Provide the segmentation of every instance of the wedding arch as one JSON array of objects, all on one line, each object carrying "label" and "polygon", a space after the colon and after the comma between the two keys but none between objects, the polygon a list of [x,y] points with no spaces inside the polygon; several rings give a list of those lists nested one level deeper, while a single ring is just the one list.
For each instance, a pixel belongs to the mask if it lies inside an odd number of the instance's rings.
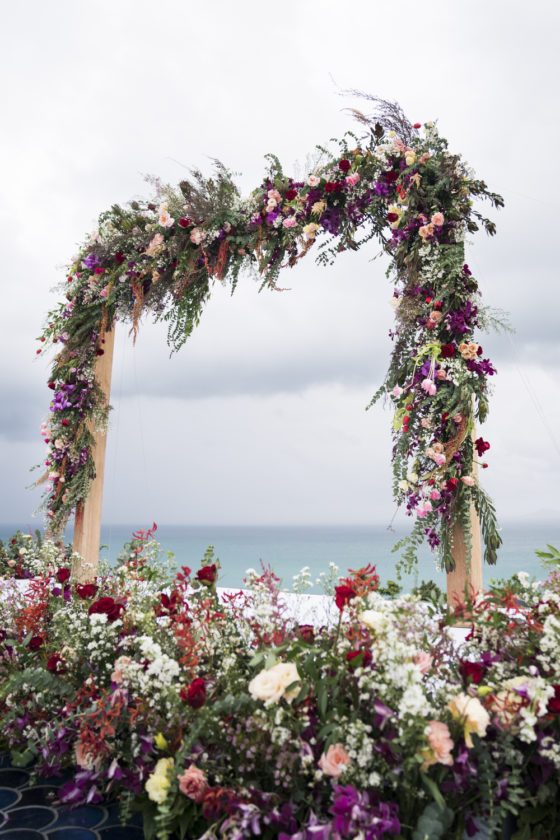
[{"label": "wedding arch", "polygon": [[[87,238],[67,274],[63,301],[48,316],[38,354],[54,343],[58,349],[48,384],[53,392],[49,416],[41,428],[47,445],[45,506],[50,534],[60,534],[72,513],[76,515],[74,546],[88,564],[78,573],[86,577],[95,571],[99,535],[104,448],[115,321],[129,322],[135,338],[144,312],[168,323],[168,340],[173,350],[179,349],[197,325],[216,280],[235,288],[242,269],[258,273],[262,287],[274,288],[281,269],[293,266],[317,245],[319,265],[331,263],[341,251],[357,250],[375,238],[389,255],[396,323],[391,335],[394,345],[386,378],[371,402],[384,395],[393,402],[393,490],[397,501],[415,521],[410,534],[400,545],[407,563],[425,538],[449,574],[455,567],[454,543],[461,534],[468,563],[473,535],[473,514],[481,524],[485,562],[494,563],[500,542],[493,505],[476,480],[477,463],[490,445],[473,434],[475,418],[483,422],[488,410],[488,379],[496,371],[473,336],[476,328],[487,328],[491,319],[481,302],[477,283],[465,261],[464,235],[482,227],[492,236],[496,227],[475,208],[472,198],[488,198],[496,208],[504,204],[449,148],[433,123],[411,125],[397,104],[366,97],[376,108],[371,116],[354,111],[363,133],[347,133],[332,150],[318,146],[319,160],[303,181],[286,176],[276,156],[268,155],[268,169],[261,184],[246,198],[241,197],[230,172],[218,160],[210,178],[195,170],[174,189],[153,178],[154,198],[130,203],[126,208],[116,205],[100,215],[98,230]],[[97,496],[92,525],[83,525],[93,488]]]}]

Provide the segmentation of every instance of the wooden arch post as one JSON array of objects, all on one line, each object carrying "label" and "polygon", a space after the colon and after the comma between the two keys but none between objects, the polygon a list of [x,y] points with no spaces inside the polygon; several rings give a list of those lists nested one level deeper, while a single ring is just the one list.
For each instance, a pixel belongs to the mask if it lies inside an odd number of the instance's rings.
[{"label": "wooden arch post", "polygon": [[[94,438],[93,455],[96,476],[91,485],[89,494],[86,500],[78,505],[75,516],[73,546],[73,551],[81,557],[81,561],[72,568],[73,578],[80,582],[90,581],[96,577],[99,557],[105,459],[107,432],[91,429]],[[94,371],[95,378],[104,395],[105,402],[109,406],[115,333],[115,323],[101,336],[101,347],[105,353],[97,358]]]},{"label": "wooden arch post", "polygon": [[[465,588],[473,595],[483,590],[482,559],[482,545],[480,521],[473,504],[470,506],[471,552],[470,560],[468,564],[464,533],[460,524],[456,522],[453,532],[453,545],[452,554],[455,565],[455,569],[447,574],[447,596],[448,604],[452,610],[465,600]],[[474,460],[472,472],[474,480],[478,483],[478,467]],[[474,440],[475,435],[473,427],[472,437]]]}]

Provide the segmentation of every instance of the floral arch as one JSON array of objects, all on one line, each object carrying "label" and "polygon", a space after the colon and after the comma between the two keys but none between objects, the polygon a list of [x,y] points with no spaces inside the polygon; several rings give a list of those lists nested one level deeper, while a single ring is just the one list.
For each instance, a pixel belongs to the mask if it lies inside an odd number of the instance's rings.
[{"label": "floral arch", "polygon": [[318,244],[317,263],[332,263],[340,251],[359,249],[372,239],[378,239],[392,260],[388,274],[393,285],[396,323],[391,335],[394,345],[387,376],[371,402],[384,395],[393,402],[393,494],[415,522],[403,545],[405,561],[411,561],[419,544],[426,538],[447,571],[453,568],[452,535],[456,523],[462,526],[469,547],[471,505],[480,517],[486,562],[494,563],[500,542],[493,505],[473,476],[474,464],[490,446],[482,437],[473,440],[474,419],[484,420],[488,410],[488,378],[496,372],[474,337],[475,328],[487,328],[493,320],[481,304],[477,283],[465,261],[464,236],[482,226],[492,236],[496,227],[473,206],[472,198],[488,198],[496,208],[504,202],[473,175],[431,123],[411,125],[398,105],[367,97],[376,107],[372,117],[354,111],[365,133],[347,133],[336,145],[336,152],[319,146],[320,159],[310,174],[301,182],[285,175],[276,156],[268,155],[268,170],[261,185],[242,199],[231,174],[219,161],[208,179],[196,170],[175,189],[153,180],[155,198],[112,207],[100,216],[98,231],[88,237],[68,271],[62,302],[49,314],[38,354],[54,343],[58,349],[48,385],[54,393],[42,434],[47,445],[45,505],[51,534],[60,533],[73,511],[81,511],[95,476],[93,452],[95,430],[107,422],[108,404],[95,374],[97,360],[104,352],[104,341],[115,320],[129,322],[135,337],[145,311],[168,324],[168,341],[173,350],[179,349],[198,323],[216,280],[235,288],[242,269],[257,271],[262,287],[274,288],[281,269],[293,266]]}]

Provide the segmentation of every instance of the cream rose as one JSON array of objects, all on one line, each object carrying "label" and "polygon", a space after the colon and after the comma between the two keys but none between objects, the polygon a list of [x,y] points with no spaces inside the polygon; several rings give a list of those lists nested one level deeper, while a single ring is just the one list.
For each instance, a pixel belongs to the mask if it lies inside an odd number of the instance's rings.
[{"label": "cream rose", "polygon": [[387,620],[384,614],[375,610],[366,610],[358,615],[359,620],[369,628],[373,630],[377,633],[382,633],[387,624]]},{"label": "cream rose", "polygon": [[261,700],[268,705],[277,704],[282,697],[289,702],[293,701],[299,692],[299,685],[287,692],[287,687],[293,683],[301,680],[294,663],[279,663],[269,669],[265,669],[255,676],[249,684],[249,692],[254,699]]},{"label": "cream rose", "polygon": [[490,718],[488,713],[477,698],[464,693],[460,693],[449,702],[449,708],[454,718],[463,724],[466,747],[473,748],[473,742],[470,734],[475,733],[480,737],[483,737],[490,722]]}]

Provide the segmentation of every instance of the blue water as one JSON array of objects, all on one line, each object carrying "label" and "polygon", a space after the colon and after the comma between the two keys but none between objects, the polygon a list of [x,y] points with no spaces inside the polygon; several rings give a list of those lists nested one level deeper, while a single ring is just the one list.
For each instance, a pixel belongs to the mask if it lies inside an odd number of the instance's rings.
[{"label": "blue water", "polygon": [[[390,551],[397,539],[407,532],[404,528],[397,532],[392,532],[381,526],[233,526],[214,525],[192,526],[161,525],[155,535],[163,551],[172,551],[177,567],[184,565],[196,569],[208,545],[213,545],[221,564],[220,585],[241,587],[247,568],[259,569],[261,561],[271,566],[287,588],[291,588],[292,576],[308,565],[313,581],[334,562],[342,574],[370,563],[375,564],[382,583],[395,578],[395,563],[397,556]],[[560,521],[545,523],[505,523],[502,528],[503,546],[499,553],[498,565],[483,569],[485,583],[492,578],[505,578],[521,570],[543,579],[547,574],[533,551],[537,548],[546,549],[547,542],[560,548]],[[106,525],[102,530],[103,557],[114,561],[124,544],[139,527],[149,527],[145,522],[134,525]],[[420,555],[418,572],[402,581],[405,591],[422,580],[433,580],[445,588],[445,574],[436,570],[434,557],[428,549],[423,549]],[[23,525],[0,524],[0,539],[5,540],[19,528],[29,530]]]}]

